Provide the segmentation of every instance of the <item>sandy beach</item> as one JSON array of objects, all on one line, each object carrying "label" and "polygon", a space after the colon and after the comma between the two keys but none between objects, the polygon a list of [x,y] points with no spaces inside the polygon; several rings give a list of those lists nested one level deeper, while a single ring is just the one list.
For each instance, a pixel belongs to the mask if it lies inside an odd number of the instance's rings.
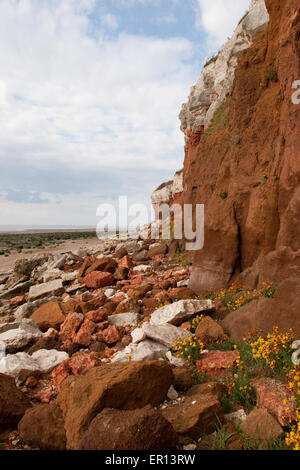
[{"label": "sandy beach", "polygon": [[4,256],[0,256],[0,273],[4,273],[12,269],[16,260],[20,259],[25,258],[29,259],[37,255],[46,253],[57,254],[63,253],[71,251],[75,251],[80,248],[96,248],[100,243],[99,239],[97,237],[89,239],[70,240],[63,243],[59,246],[55,248],[36,249],[30,250],[33,253],[27,253],[24,251],[21,253],[17,253],[15,252],[6,257]]}]

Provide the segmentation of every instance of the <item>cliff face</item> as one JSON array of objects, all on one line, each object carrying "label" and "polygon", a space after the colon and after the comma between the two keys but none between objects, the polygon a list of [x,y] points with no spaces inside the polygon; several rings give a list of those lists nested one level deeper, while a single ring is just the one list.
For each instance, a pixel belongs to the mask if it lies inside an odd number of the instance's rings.
[{"label": "cliff face", "polygon": [[197,132],[200,126],[208,126],[218,108],[231,91],[234,79],[235,71],[241,51],[249,48],[252,43],[254,38],[261,32],[265,30],[269,21],[269,15],[264,0],[252,0],[249,12],[242,18],[233,35],[226,43],[215,57],[212,57],[206,64],[196,85],[192,87],[188,102],[182,105],[182,109],[179,117],[181,121],[181,129],[185,134],[187,141],[191,135],[190,131]]},{"label": "cliff face", "polygon": [[168,182],[164,183],[155,190],[152,194],[151,199],[155,214],[155,219],[158,220],[159,216],[159,211],[160,205],[165,204],[172,206],[172,204],[182,204],[183,180],[183,169],[175,173],[173,180]]},{"label": "cliff face", "polygon": [[300,79],[300,17],[299,0],[265,0],[257,0],[252,3],[251,12],[242,20],[234,36],[215,60],[205,68],[197,85],[193,87],[189,101],[183,108],[181,114],[182,126],[186,139],[182,202],[190,204],[205,204],[205,244],[203,250],[193,253],[194,261],[190,287],[197,292],[223,287],[236,281],[253,288],[263,281],[278,281],[286,277],[300,276],[300,160],[299,156],[300,140],[300,106],[292,103],[293,82]]}]

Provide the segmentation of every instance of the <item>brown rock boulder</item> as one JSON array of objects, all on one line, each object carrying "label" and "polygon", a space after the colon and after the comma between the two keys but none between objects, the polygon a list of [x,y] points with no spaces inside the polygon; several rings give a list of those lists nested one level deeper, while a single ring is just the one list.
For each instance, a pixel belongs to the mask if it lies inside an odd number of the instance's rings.
[{"label": "brown rock boulder", "polygon": [[115,314],[132,312],[133,313],[139,313],[141,308],[137,301],[133,299],[130,299],[126,300],[117,305],[117,306],[115,309]]},{"label": "brown rock boulder", "polygon": [[116,309],[118,305],[118,304],[112,301],[109,301],[104,304],[104,308],[107,312],[109,316],[113,314],[114,312],[115,314]]},{"label": "brown rock boulder", "polygon": [[222,325],[227,333],[236,341],[240,340],[248,334],[252,329],[260,330],[264,333],[268,333],[272,332],[274,326],[278,326],[281,332],[285,332],[292,328],[298,338],[300,335],[300,317],[299,313],[300,295],[300,279],[293,279],[284,280],[278,287],[274,299],[262,298],[251,302],[240,309],[227,315]]},{"label": "brown rock boulder", "polygon": [[74,311],[83,312],[81,313],[86,314],[90,311],[94,310],[94,305],[92,303],[85,301],[79,300],[78,303],[79,309]]},{"label": "brown rock boulder", "polygon": [[225,385],[219,382],[206,382],[208,383],[199,384],[195,385],[190,388],[186,394],[186,395],[190,397],[198,395],[209,395],[213,397],[218,400],[219,400],[223,397],[227,390]]},{"label": "brown rock boulder", "polygon": [[296,403],[291,398],[292,395],[289,391],[287,386],[278,380],[271,378],[266,378],[263,377],[256,379],[252,382],[257,394],[257,401],[259,406],[268,410],[277,420],[282,426],[288,425],[290,421],[294,421],[296,414]]},{"label": "brown rock boulder", "polygon": [[66,447],[66,436],[64,427],[64,423],[61,410],[56,404],[51,405],[45,404],[41,404],[27,411],[19,424],[18,429],[21,438],[28,444],[41,450],[64,450]]},{"label": "brown rock boulder", "polygon": [[97,297],[93,297],[92,299],[87,302],[93,307],[92,310],[95,310],[101,308],[107,301],[108,300],[105,294],[104,293],[100,293]]},{"label": "brown rock boulder", "polygon": [[92,340],[92,335],[96,328],[96,324],[86,318],[81,325],[78,331],[79,332],[74,332],[72,336],[72,342],[80,344],[80,345],[88,347],[91,344]]},{"label": "brown rock boulder", "polygon": [[95,323],[99,323],[105,321],[107,321],[108,315],[107,311],[105,308],[94,311],[91,311],[86,314],[85,317],[87,319]]},{"label": "brown rock boulder", "polygon": [[80,441],[78,447],[79,450],[160,450],[167,450],[176,449],[178,439],[170,423],[157,411],[149,405],[142,409],[130,410],[105,409],[99,414],[94,419]]},{"label": "brown rock boulder", "polygon": [[44,337],[39,338],[30,348],[27,352],[31,355],[35,352],[40,350],[42,349],[46,350],[50,350],[59,349],[59,345],[58,338],[52,337],[48,337],[42,336]]},{"label": "brown rock boulder", "polygon": [[118,261],[118,265],[122,267],[127,267],[125,268],[132,269],[134,267],[134,263],[133,263],[131,258],[128,256],[124,256]]},{"label": "brown rock boulder", "polygon": [[174,256],[177,251],[179,248],[179,241],[174,239],[168,245],[168,252],[169,256]]},{"label": "brown rock boulder", "polygon": [[29,401],[28,401],[23,393],[16,387],[14,379],[11,377],[0,373],[0,431],[7,429],[16,425],[20,420],[23,416],[27,409],[31,406]]},{"label": "brown rock boulder", "polygon": [[87,269],[91,266],[92,262],[90,258],[89,257],[85,258],[85,259],[78,272],[78,276],[77,277],[79,282],[83,282],[83,278],[85,274]]},{"label": "brown rock boulder", "polygon": [[197,296],[192,289],[184,287],[180,287],[182,288],[176,288],[169,291],[169,294],[172,300],[172,301],[176,301],[190,299],[195,299],[198,297]]},{"label": "brown rock boulder", "polygon": [[243,422],[240,426],[242,431],[253,440],[267,440],[269,441],[277,439],[283,435],[283,430],[279,424],[272,415],[268,413],[267,409],[259,409],[257,408],[252,411]]},{"label": "brown rock boulder", "polygon": [[113,274],[115,270],[118,265],[116,261],[109,257],[105,258],[102,258],[95,261],[86,271],[86,275],[87,275],[95,271],[99,271],[108,272]]},{"label": "brown rock boulder", "polygon": [[60,304],[60,308],[61,308],[64,315],[66,316],[70,313],[77,312],[82,312],[82,311],[78,302],[77,303],[74,299],[70,299],[65,302],[63,302]]},{"label": "brown rock boulder", "polygon": [[32,314],[30,318],[35,322],[42,331],[46,331],[50,328],[53,328],[59,330],[60,325],[64,322],[66,318],[62,311],[59,303],[51,301],[43,305],[39,308]]},{"label": "brown rock boulder", "polygon": [[83,282],[87,288],[94,289],[96,289],[112,285],[115,281],[114,277],[111,273],[107,272],[93,271],[84,277]]},{"label": "brown rock boulder", "polygon": [[117,250],[116,251],[114,256],[116,257],[114,258],[120,259],[128,255],[128,252],[126,248],[124,247],[122,247]]},{"label": "brown rock boulder", "polygon": [[200,360],[196,361],[196,367],[202,372],[213,378],[221,376],[225,374],[230,367],[230,369],[234,368],[239,357],[239,351],[225,351],[213,350],[206,353],[202,354]]},{"label": "brown rock boulder", "polygon": [[133,261],[137,262],[141,262],[149,260],[148,259],[148,251],[144,249],[142,249],[134,253],[133,257]]},{"label": "brown rock boulder", "polygon": [[148,254],[148,258],[149,260],[158,255],[164,255],[167,253],[168,249],[167,244],[163,243],[162,242],[159,246],[149,249]]},{"label": "brown rock boulder", "polygon": [[109,327],[99,333],[99,334],[102,339],[106,344],[111,345],[118,342],[120,339],[120,334],[116,326],[109,326]]},{"label": "brown rock boulder", "polygon": [[188,368],[184,367],[176,367],[173,369],[174,381],[174,388],[178,391],[185,391],[189,389],[193,386],[194,382],[194,378],[192,374]]},{"label": "brown rock boulder", "polygon": [[90,369],[85,375],[77,378],[69,376],[64,382],[57,401],[63,412],[67,437],[67,448],[75,449],[81,436],[87,429],[92,420],[105,408],[113,407],[119,409],[132,409],[141,408],[148,404],[156,406],[164,400],[170,387],[174,380],[171,368],[165,361],[152,361],[148,362],[116,363]]},{"label": "brown rock boulder", "polygon": [[128,278],[129,272],[129,268],[121,266],[119,266],[116,270],[114,274],[115,279],[119,281],[127,280]]},{"label": "brown rock boulder", "polygon": [[225,333],[224,332],[223,328],[215,321],[210,317],[206,315],[201,321],[198,325],[198,326],[195,333],[198,338],[203,341],[207,340],[211,340],[215,341],[223,337]]},{"label": "brown rock boulder", "polygon": [[63,324],[61,325],[59,335],[60,339],[63,343],[65,342],[69,343],[72,342],[72,338],[73,336],[78,330],[81,324],[83,323],[84,319],[84,315],[80,313],[70,313],[66,318]]},{"label": "brown rock boulder", "polygon": [[145,284],[145,285],[131,289],[129,289],[127,293],[129,298],[136,301],[141,300],[146,294],[148,292],[152,289],[152,285],[150,284]]},{"label": "brown rock boulder", "polygon": [[209,395],[196,395],[192,397],[187,397],[183,403],[165,408],[162,412],[163,416],[171,423],[176,433],[182,436],[186,436],[197,440],[202,436],[214,432],[219,424],[223,422],[223,415],[222,408],[219,401]]}]

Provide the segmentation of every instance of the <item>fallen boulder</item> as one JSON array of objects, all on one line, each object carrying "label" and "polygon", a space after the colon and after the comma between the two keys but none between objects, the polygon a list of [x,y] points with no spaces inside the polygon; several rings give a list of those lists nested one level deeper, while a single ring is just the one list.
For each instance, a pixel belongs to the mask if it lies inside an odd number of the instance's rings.
[{"label": "fallen boulder", "polygon": [[295,419],[296,411],[296,403],[291,398],[291,394],[285,384],[276,379],[261,377],[263,378],[254,379],[252,383],[256,391],[257,395],[258,406],[267,410],[273,415],[282,426],[285,426]]},{"label": "fallen boulder", "polygon": [[223,415],[222,408],[218,400],[208,395],[199,395],[187,398],[186,398],[184,402],[177,405],[170,406],[162,410],[162,414],[172,425],[177,434],[197,440],[204,435],[214,432],[219,424],[223,422]]},{"label": "fallen boulder", "polygon": [[0,359],[0,372],[15,378],[18,378],[21,373],[23,378],[28,377],[31,373],[36,372],[47,373],[69,357],[67,353],[54,350],[38,350],[30,356],[29,354],[22,352],[12,355],[10,354]]},{"label": "fallen boulder", "polygon": [[139,314],[134,312],[132,313],[127,313],[112,315],[108,317],[108,321],[110,325],[119,326],[124,326],[122,327],[129,326],[137,326],[141,318]]},{"label": "fallen boulder", "polygon": [[132,343],[123,350],[116,353],[111,362],[126,362],[130,361],[134,362],[143,361],[149,361],[161,359],[165,359],[166,354],[169,348],[151,340],[145,340],[137,344]]},{"label": "fallen boulder", "polygon": [[203,312],[210,313],[214,311],[214,303],[210,300],[181,300],[174,303],[163,307],[154,311],[150,319],[150,324],[155,325],[162,325],[168,323],[175,325],[178,325],[194,317],[197,313]]},{"label": "fallen boulder", "polygon": [[210,317],[206,315],[200,322],[197,327],[195,334],[200,340],[211,340],[215,341],[219,339],[220,338],[224,337],[224,331],[222,327],[214,320]]},{"label": "fallen boulder", "polygon": [[34,339],[42,336],[42,332],[39,329],[34,322],[28,319],[23,319],[22,321],[18,322],[7,323],[0,325],[0,340],[5,346],[7,352],[12,353],[22,350],[25,347]]},{"label": "fallen boulder", "polygon": [[137,450],[168,450],[175,449],[178,442],[178,438],[171,425],[161,414],[149,405],[142,409],[130,410],[105,409],[99,414],[94,419],[80,441],[78,446],[78,450],[128,450],[132,451]]},{"label": "fallen boulder", "polygon": [[229,368],[231,369],[235,367],[239,356],[239,351],[224,351],[214,350],[202,354],[200,359],[196,362],[196,367],[202,372],[213,378],[223,375],[227,372]]},{"label": "fallen boulder", "polygon": [[187,339],[193,335],[186,330],[181,329],[174,326],[170,324],[158,325],[160,326],[150,325],[149,323],[145,323],[141,326],[143,331],[148,338],[153,340],[166,346],[170,349],[175,349],[175,343],[179,340],[183,340]]},{"label": "fallen boulder", "polygon": [[7,429],[16,425],[20,420],[23,416],[26,410],[31,406],[30,403],[22,392],[16,387],[15,382],[13,378],[7,375],[0,373],[0,431]]},{"label": "fallen boulder", "polygon": [[85,286],[91,289],[96,289],[101,288],[112,285],[115,281],[115,280],[114,276],[110,273],[106,272],[94,271],[84,277],[83,282]]},{"label": "fallen boulder", "polygon": [[35,322],[42,331],[46,331],[51,328],[57,329],[58,330],[61,324],[65,321],[66,317],[63,313],[59,303],[57,302],[47,302],[39,308],[32,314],[30,318]]},{"label": "fallen boulder", "polygon": [[18,430],[21,437],[25,442],[31,446],[40,450],[64,450],[66,447],[66,438],[62,413],[59,407],[55,404],[51,405],[47,404],[41,404],[27,411],[18,426]]},{"label": "fallen boulder", "polygon": [[30,276],[32,272],[36,267],[41,266],[47,262],[50,256],[46,255],[37,255],[30,259],[17,259],[14,265],[14,272],[19,275],[21,275]]},{"label": "fallen boulder", "polygon": [[248,436],[255,441],[259,440],[263,440],[270,441],[275,440],[283,435],[283,430],[279,424],[273,416],[265,409],[257,409],[259,408],[253,410],[241,424],[240,426],[242,431]]},{"label": "fallen boulder", "polygon": [[92,420],[105,408],[113,407],[117,409],[134,409],[141,408],[149,404],[156,406],[164,400],[173,381],[173,374],[170,366],[165,361],[155,361],[151,362],[144,362],[121,364],[111,364],[90,369],[83,377],[68,377],[64,382],[57,401],[62,410],[65,422],[68,449],[76,449],[82,435],[88,428]]},{"label": "fallen boulder", "polygon": [[58,296],[62,294],[64,290],[63,287],[63,283],[62,279],[58,279],[46,283],[38,284],[31,286],[29,292],[29,301],[33,301],[46,296]]}]

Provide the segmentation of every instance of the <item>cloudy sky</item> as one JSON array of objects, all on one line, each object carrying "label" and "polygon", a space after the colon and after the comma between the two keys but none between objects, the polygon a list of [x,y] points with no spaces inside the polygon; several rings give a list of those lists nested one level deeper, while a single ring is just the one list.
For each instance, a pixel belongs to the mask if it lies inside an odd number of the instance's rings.
[{"label": "cloudy sky", "polygon": [[97,205],[116,201],[119,195],[128,195],[129,202],[142,203],[148,202],[152,191],[163,181],[170,179],[175,171],[182,167],[184,142],[178,117],[182,103],[186,101],[191,86],[197,81],[206,58],[216,51],[225,41],[249,6],[251,0],[0,0],[0,224],[95,225]]}]

